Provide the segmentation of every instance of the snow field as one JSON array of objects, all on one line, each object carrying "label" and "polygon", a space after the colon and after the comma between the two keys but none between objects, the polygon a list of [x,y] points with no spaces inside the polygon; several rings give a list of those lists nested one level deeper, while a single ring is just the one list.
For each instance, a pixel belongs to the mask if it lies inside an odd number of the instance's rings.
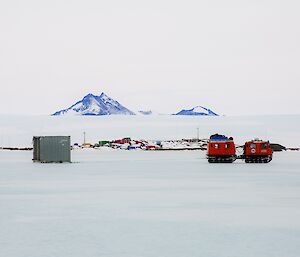
[{"label": "snow field", "polygon": [[134,139],[157,140],[173,140],[185,138],[197,138],[197,129],[199,129],[199,138],[207,138],[211,135],[216,133],[223,134],[234,137],[236,144],[241,144],[256,137],[270,141],[274,143],[279,143],[289,147],[300,147],[300,115],[257,116],[239,117],[218,117],[164,116],[155,115],[145,116],[118,115],[106,116],[73,116],[67,117],[37,116],[10,116],[0,115],[0,146],[9,147],[27,147],[32,145],[32,136],[60,135],[70,135],[72,143],[83,143],[83,132],[86,132],[86,136],[87,142],[96,143],[100,140],[110,140],[130,137]]}]

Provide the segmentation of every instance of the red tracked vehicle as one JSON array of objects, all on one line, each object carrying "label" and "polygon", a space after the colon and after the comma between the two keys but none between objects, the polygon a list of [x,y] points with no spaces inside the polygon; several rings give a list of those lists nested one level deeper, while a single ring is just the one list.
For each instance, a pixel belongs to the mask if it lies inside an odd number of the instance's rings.
[{"label": "red tracked vehicle", "polygon": [[207,154],[208,162],[211,163],[230,163],[234,162],[237,158],[235,145],[232,137],[227,137],[223,135],[216,134],[211,136],[210,137],[207,148]]},{"label": "red tracked vehicle", "polygon": [[246,160],[244,161],[247,163],[267,163],[271,161],[272,159],[273,154],[273,150],[271,149],[269,141],[265,141],[257,139],[254,139],[254,140],[246,142],[244,146],[244,152],[242,158]]}]

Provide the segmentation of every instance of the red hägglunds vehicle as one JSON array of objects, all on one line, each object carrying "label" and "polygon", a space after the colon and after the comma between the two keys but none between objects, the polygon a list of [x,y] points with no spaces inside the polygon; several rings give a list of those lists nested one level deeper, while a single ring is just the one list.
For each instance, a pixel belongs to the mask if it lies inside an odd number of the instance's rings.
[{"label": "red h\u00e4gglunds vehicle", "polygon": [[265,141],[257,139],[254,140],[246,142],[244,146],[244,149],[243,160],[244,158],[246,163],[267,163],[271,161],[272,160],[273,150],[271,149],[269,141]]},{"label": "red h\u00e4gglunds vehicle", "polygon": [[215,134],[211,136],[208,143],[207,152],[208,163],[230,163],[234,162],[237,158],[235,145],[232,137],[227,137],[223,135]]}]

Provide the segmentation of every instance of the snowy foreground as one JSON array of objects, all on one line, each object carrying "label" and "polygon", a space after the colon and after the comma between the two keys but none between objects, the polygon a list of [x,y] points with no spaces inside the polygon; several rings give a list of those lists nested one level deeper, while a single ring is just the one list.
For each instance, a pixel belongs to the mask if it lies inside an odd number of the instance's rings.
[{"label": "snowy foreground", "polygon": [[32,152],[10,151],[0,151],[0,256],[7,257],[100,257],[243,257],[298,257],[300,252],[300,152],[286,152],[276,153],[272,162],[268,164],[245,164],[241,161],[231,164],[208,164],[205,158],[205,152],[197,151],[163,152],[84,149],[72,151],[72,164],[47,164],[31,163]]}]

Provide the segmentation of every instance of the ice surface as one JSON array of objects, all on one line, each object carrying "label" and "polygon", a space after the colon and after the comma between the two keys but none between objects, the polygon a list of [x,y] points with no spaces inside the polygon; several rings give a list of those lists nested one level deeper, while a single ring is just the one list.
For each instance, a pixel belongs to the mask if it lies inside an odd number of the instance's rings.
[{"label": "ice surface", "polygon": [[0,257],[48,257],[52,256],[75,257],[89,256],[122,257],[180,257],[184,256],[227,257],[298,257],[300,250],[300,152],[288,152],[276,153],[272,162],[268,164],[245,164],[241,161],[231,164],[207,164],[204,152],[198,151],[166,152],[105,150],[84,149],[72,151],[73,164],[47,164],[31,163],[32,152],[0,151]]}]

